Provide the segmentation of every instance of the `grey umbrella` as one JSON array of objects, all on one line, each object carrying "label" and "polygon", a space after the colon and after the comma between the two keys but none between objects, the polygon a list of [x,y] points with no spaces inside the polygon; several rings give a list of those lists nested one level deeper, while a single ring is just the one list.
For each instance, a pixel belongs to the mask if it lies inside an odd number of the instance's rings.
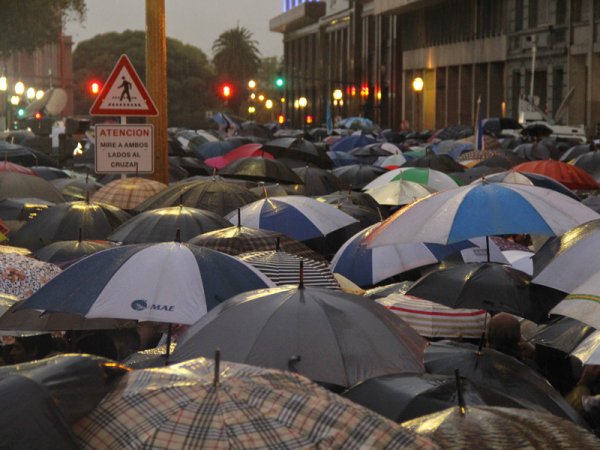
[{"label": "grey umbrella", "polygon": [[178,362],[200,356],[210,356],[219,347],[225,360],[273,368],[293,370],[315,381],[328,384],[347,387],[365,379],[390,373],[423,372],[422,360],[425,342],[410,326],[380,305],[363,297],[318,287],[286,286],[239,294],[213,310],[191,327],[179,341],[171,360]]}]

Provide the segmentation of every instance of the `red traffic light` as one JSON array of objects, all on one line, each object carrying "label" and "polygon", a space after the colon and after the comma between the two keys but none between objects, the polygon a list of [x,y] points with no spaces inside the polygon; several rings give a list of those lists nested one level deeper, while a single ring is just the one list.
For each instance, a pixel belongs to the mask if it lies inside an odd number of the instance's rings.
[{"label": "red traffic light", "polygon": [[285,116],[282,114],[281,113],[278,117],[278,120],[277,120],[279,124],[284,124],[285,120]]},{"label": "red traffic light", "polygon": [[307,125],[308,124],[312,124],[313,122],[313,116],[311,115],[307,115],[305,119]]},{"label": "red traffic light", "polygon": [[89,85],[89,91],[92,95],[96,95],[100,92],[101,88],[101,87],[100,83],[96,81],[92,81]]},{"label": "red traffic light", "polygon": [[223,84],[221,88],[221,93],[224,98],[229,98],[232,94],[232,87],[228,84]]},{"label": "red traffic light", "polygon": [[35,119],[39,120],[43,118],[43,116],[41,112],[36,112],[34,116],[35,118]]}]

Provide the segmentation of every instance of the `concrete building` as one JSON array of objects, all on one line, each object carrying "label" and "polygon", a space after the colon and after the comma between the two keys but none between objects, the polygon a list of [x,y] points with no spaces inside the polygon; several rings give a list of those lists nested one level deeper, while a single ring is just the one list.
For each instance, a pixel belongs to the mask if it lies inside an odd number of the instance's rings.
[{"label": "concrete building", "polygon": [[[283,34],[285,70],[289,80],[287,96],[292,100],[299,95],[306,96],[316,121],[323,122],[333,90],[338,87],[344,91],[343,107],[337,106],[339,115],[365,115],[373,118],[385,127],[398,127],[401,120],[407,119],[413,128],[437,129],[449,124],[474,124],[478,97],[485,116],[507,116],[518,118],[518,101],[532,94],[539,99],[538,107],[553,117],[567,96],[573,97],[561,118],[562,123],[585,124],[590,134],[595,134],[600,118],[600,0],[332,0],[317,2],[290,1],[285,11],[270,21],[270,29]],[[412,80],[418,76],[424,80],[424,90],[417,94],[412,87]],[[290,115],[297,118],[299,113],[288,105]]]}]

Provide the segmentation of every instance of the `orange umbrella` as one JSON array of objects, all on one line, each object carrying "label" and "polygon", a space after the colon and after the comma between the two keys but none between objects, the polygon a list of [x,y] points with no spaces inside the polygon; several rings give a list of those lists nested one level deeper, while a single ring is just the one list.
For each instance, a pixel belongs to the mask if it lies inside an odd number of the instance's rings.
[{"label": "orange umbrella", "polygon": [[539,160],[522,163],[512,169],[519,172],[526,172],[544,175],[554,179],[571,189],[585,190],[600,189],[600,186],[593,177],[581,168],[566,163],[553,160]]}]

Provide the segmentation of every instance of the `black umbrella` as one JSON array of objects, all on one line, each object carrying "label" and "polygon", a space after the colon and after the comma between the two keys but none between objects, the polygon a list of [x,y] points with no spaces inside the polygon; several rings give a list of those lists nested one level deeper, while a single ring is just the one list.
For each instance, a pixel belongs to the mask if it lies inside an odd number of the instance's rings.
[{"label": "black umbrella", "polygon": [[274,160],[261,157],[251,157],[249,158],[243,158],[232,162],[219,171],[219,174],[225,177],[239,178],[248,180],[259,181],[265,181],[292,184],[303,184],[303,180],[284,164],[278,160]]},{"label": "black umbrella", "polygon": [[107,239],[116,242],[121,242],[126,244],[173,241],[178,233],[181,240],[186,241],[200,234],[228,227],[232,225],[221,216],[211,211],[181,206],[174,206],[165,208],[154,209],[140,213],[122,224],[109,235]]},{"label": "black umbrella", "polygon": [[315,198],[318,200],[329,204],[348,203],[366,207],[375,210],[376,210],[381,206],[371,196],[363,192],[351,191],[345,190],[347,191],[338,191]]},{"label": "black umbrella", "polygon": [[460,370],[460,374],[471,381],[483,384],[527,404],[530,408],[538,410],[542,408],[558,416],[569,419],[579,424],[585,423],[562,396],[552,387],[548,381],[531,368],[512,357],[488,348],[480,349],[475,345],[447,341],[433,342],[425,351],[425,366],[428,373],[453,375],[456,369]]},{"label": "black umbrella", "polygon": [[59,165],[56,161],[41,151],[21,145],[9,143],[3,140],[0,140],[0,159],[5,160],[25,166],[29,166],[40,165],[58,167]]},{"label": "black umbrella", "polygon": [[584,170],[590,174],[598,181],[600,181],[600,151],[594,151],[585,153],[577,157],[572,163],[574,165]]},{"label": "black umbrella", "polygon": [[235,296],[211,311],[190,328],[178,343],[172,359],[177,362],[200,356],[211,356],[216,348],[220,348],[223,357],[229,361],[295,371],[315,381],[345,387],[375,376],[393,373],[422,372],[422,354],[425,342],[414,330],[385,308],[360,296],[324,288],[287,286],[245,293]]},{"label": "black umbrella", "polygon": [[600,213],[600,195],[592,195],[582,200],[582,203],[597,212]]},{"label": "black umbrella", "polygon": [[508,312],[533,321],[539,323],[547,320],[549,310],[567,294],[548,288],[532,285],[530,276],[509,266],[497,263],[485,262],[483,263],[462,263],[430,272],[421,278],[408,290],[407,294],[439,303],[452,308],[484,309],[491,312]]},{"label": "black umbrella", "polygon": [[45,166],[30,166],[31,170],[38,176],[43,178],[49,181],[56,179],[61,179],[70,178],[70,175],[64,171],[55,167]]},{"label": "black umbrella", "polygon": [[331,171],[324,169],[305,166],[304,167],[294,168],[293,171],[303,180],[304,184],[299,187],[303,195],[310,196],[326,195],[338,191],[340,188],[340,181]]},{"label": "black umbrella", "polygon": [[342,188],[347,189],[360,190],[373,180],[387,171],[386,169],[365,164],[354,164],[335,168],[332,172],[340,181]]},{"label": "black umbrella", "polygon": [[310,141],[301,138],[291,137],[281,137],[268,142],[264,144],[264,150],[268,152],[278,159],[282,157],[307,162],[311,162],[315,164],[319,167],[328,168],[332,167],[331,161],[327,158],[323,152],[319,151],[318,147]]},{"label": "black umbrella", "polygon": [[175,184],[149,198],[136,207],[136,211],[144,211],[152,209],[181,205],[189,207],[208,210],[223,216],[228,213],[244,205],[261,198],[238,183],[228,182],[221,179],[215,178],[207,180],[193,180]]},{"label": "black umbrella", "polygon": [[61,193],[67,200],[75,201],[78,200],[84,200],[89,197],[90,197],[103,186],[103,185],[95,181],[93,177],[87,178],[63,178],[52,180],[51,182]]},{"label": "black umbrella", "polygon": [[463,171],[449,173],[448,175],[461,185],[469,184],[474,181],[481,178],[486,176],[504,171],[502,167],[477,166],[475,167],[469,168]]},{"label": "black umbrella", "polygon": [[189,156],[169,156],[168,160],[170,165],[172,164],[180,167],[186,170],[189,174],[194,175],[209,175],[213,173],[213,169],[202,162],[197,158]]},{"label": "black umbrella", "polygon": [[65,200],[61,193],[49,182],[40,177],[12,172],[0,172],[0,198],[17,198],[21,197],[38,198],[56,203],[64,202]]},{"label": "black umbrella", "polygon": [[0,200],[0,219],[5,220],[25,221],[30,220],[34,217],[41,211],[46,209],[50,206],[53,206],[55,203],[35,198],[5,198]]},{"label": "black umbrella", "polygon": [[575,319],[568,317],[558,317],[557,319],[540,327],[531,338],[529,341],[534,344],[555,349],[560,351],[566,354],[570,354],[584,339],[594,332],[594,328]]},{"label": "black umbrella", "polygon": [[23,225],[20,229],[12,234],[10,244],[36,250],[44,246],[57,241],[84,239],[103,240],[119,225],[129,219],[129,214],[115,207],[105,204],[82,202],[69,202],[55,205],[38,213],[36,217]]},{"label": "black umbrella", "polygon": [[[342,396],[370,409],[398,423],[402,422],[458,405],[458,393],[455,376],[424,373],[425,374],[400,374],[388,375],[369,379],[345,391]],[[491,388],[482,383],[473,382],[465,378],[461,379],[463,399],[467,405],[483,405],[522,408],[528,408],[527,404],[511,397],[502,391]]]},{"label": "black umbrella", "polygon": [[431,154],[433,155],[428,155],[412,160],[411,160],[404,164],[404,167],[426,167],[446,173],[457,172],[461,172],[465,170],[465,167],[460,164],[448,155],[442,154]]},{"label": "black umbrella", "polygon": [[543,124],[533,124],[525,127],[521,132],[522,135],[527,136],[531,138],[537,139],[541,139],[545,137],[549,137],[553,132],[551,128]]},{"label": "black umbrella", "polygon": [[109,241],[85,240],[75,240],[57,241],[39,249],[34,252],[34,256],[39,260],[55,264],[64,269],[69,265],[84,257],[102,250],[113,247],[115,244]]},{"label": "black umbrella", "polygon": [[590,144],[580,144],[574,146],[570,148],[562,154],[559,160],[563,162],[568,162],[582,155],[592,151]]},{"label": "black umbrella", "polygon": [[496,154],[477,163],[472,167],[479,167],[483,166],[492,167],[500,167],[507,170],[519,164],[527,161],[527,159],[520,157],[516,155],[502,154]]}]

